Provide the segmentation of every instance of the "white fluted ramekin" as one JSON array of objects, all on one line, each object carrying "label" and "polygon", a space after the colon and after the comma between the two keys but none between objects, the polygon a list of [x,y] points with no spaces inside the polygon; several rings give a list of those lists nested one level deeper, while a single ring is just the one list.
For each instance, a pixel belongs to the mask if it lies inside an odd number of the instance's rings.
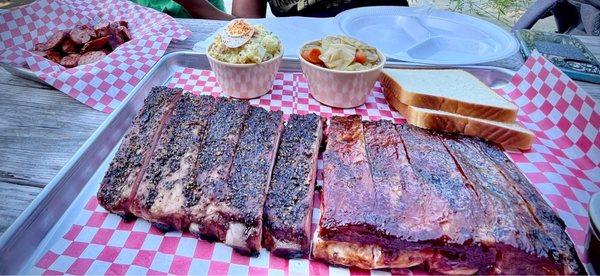
[{"label": "white fluted ramekin", "polygon": [[343,71],[330,69],[318,66],[307,61],[302,58],[301,53],[305,45],[309,44],[313,44],[318,41],[310,41],[301,46],[298,53],[302,70],[307,79],[310,93],[318,101],[329,106],[341,108],[349,108],[363,105],[379,77],[386,60],[384,55],[378,50],[377,51],[380,58],[380,64],[373,68],[360,71]]},{"label": "white fluted ramekin", "polygon": [[[246,99],[257,98],[271,91],[275,77],[282,59],[283,48],[281,54],[269,60],[259,64],[238,64],[223,62],[216,59],[210,56],[207,50],[207,56],[211,67],[221,88],[227,95],[235,98]],[[213,46],[211,45],[208,49]]]}]

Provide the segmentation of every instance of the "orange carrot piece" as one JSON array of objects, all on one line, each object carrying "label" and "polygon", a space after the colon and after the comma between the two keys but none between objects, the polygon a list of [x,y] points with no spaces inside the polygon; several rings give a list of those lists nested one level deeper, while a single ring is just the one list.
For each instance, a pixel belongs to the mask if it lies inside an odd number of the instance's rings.
[{"label": "orange carrot piece", "polygon": [[316,48],[314,48],[310,50],[309,54],[310,62],[315,64],[320,63],[321,63],[321,61],[319,57],[321,54],[320,50]]},{"label": "orange carrot piece", "polygon": [[309,54],[310,50],[305,50],[301,52],[301,57],[305,60],[310,62],[309,59]]},{"label": "orange carrot piece", "polygon": [[359,63],[362,64],[366,63],[367,61],[367,59],[365,55],[361,50],[357,50],[356,52],[354,61]]},{"label": "orange carrot piece", "polygon": [[316,48],[315,48],[308,50],[304,50],[301,54],[302,58],[303,58],[309,62],[317,65],[323,62],[319,59],[319,57],[321,54],[320,50]]}]

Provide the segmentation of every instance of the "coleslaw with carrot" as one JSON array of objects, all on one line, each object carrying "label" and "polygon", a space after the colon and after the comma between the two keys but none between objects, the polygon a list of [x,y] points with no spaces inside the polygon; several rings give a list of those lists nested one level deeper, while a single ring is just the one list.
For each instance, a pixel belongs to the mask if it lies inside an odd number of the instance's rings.
[{"label": "coleslaw with carrot", "polygon": [[316,42],[305,45],[302,49],[301,53],[301,57],[305,60],[313,64],[330,69],[345,71],[360,71],[370,69],[378,66],[381,61],[376,49],[375,48],[357,40],[346,36],[328,36]]}]

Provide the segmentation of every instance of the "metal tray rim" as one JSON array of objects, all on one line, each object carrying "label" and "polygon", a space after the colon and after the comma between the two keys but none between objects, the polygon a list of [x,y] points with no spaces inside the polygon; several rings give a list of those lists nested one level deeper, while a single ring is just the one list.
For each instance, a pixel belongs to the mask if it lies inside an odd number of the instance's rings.
[{"label": "metal tray rim", "polygon": [[[473,65],[444,65],[428,64],[403,61],[393,61],[388,59],[383,68],[403,68],[426,69],[484,69],[500,71],[506,74],[514,75],[516,71],[511,69],[490,65],[475,64]],[[0,67],[2,67],[10,73],[16,76],[42,83],[48,85],[31,70],[23,67],[17,67],[7,63],[0,62]],[[157,67],[166,60],[174,58],[180,55],[197,55],[206,56],[206,53],[202,53],[194,51],[176,51],[164,55],[153,67]],[[283,62],[298,62],[299,58],[296,57],[292,58],[283,56]],[[148,75],[153,71],[151,70],[145,75]],[[139,83],[143,82],[144,78],[141,79]]]}]

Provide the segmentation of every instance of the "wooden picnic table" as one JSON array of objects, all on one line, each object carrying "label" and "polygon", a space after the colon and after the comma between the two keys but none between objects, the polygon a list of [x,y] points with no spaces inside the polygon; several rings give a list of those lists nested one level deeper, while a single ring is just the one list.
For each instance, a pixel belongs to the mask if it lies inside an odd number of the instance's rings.
[{"label": "wooden picnic table", "polygon": [[[0,68],[0,234],[4,232],[72,156],[85,141],[108,116],[85,105],[49,86],[11,75],[6,71]],[[166,52],[171,52],[191,49],[193,44],[206,38],[226,22],[220,21],[189,19],[177,19],[192,31],[192,36],[183,42],[172,42]],[[600,59],[600,39],[596,37],[579,37],[588,48]],[[597,101],[600,101],[600,85],[584,82],[576,82]],[[521,58],[517,65],[523,64]]]}]

